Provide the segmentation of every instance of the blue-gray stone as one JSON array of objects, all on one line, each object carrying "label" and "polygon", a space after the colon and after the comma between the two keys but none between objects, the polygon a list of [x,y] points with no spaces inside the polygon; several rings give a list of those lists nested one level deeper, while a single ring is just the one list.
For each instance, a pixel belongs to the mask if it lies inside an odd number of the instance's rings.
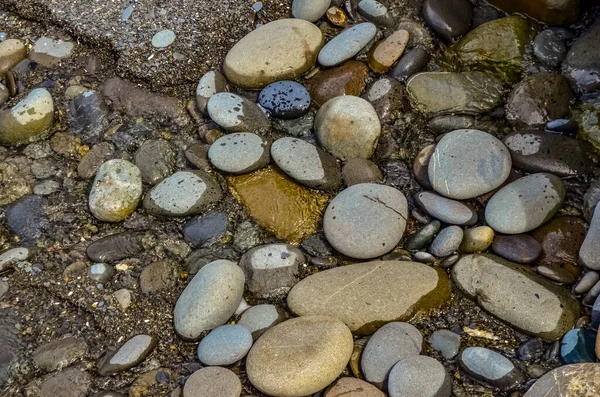
[{"label": "blue-gray stone", "polygon": [[358,4],[357,10],[364,18],[380,27],[391,27],[394,25],[394,21],[387,9],[383,4],[375,0],[361,0]]},{"label": "blue-gray stone", "polygon": [[102,263],[96,263],[88,268],[88,277],[93,280],[103,284],[107,282],[111,279],[115,272],[114,268],[108,264]]},{"label": "blue-gray stone", "polygon": [[203,364],[213,366],[224,366],[233,364],[245,357],[252,346],[253,340],[252,336],[249,330],[238,324],[228,324],[216,328],[201,340],[198,346],[198,357]]},{"label": "blue-gray stone", "polygon": [[268,141],[262,137],[253,133],[246,132],[242,133],[227,134],[216,140],[210,147],[208,151],[208,157],[213,166],[221,171],[234,174],[244,174],[254,171],[267,165],[270,161],[270,145]]},{"label": "blue-gray stone", "polygon": [[211,213],[203,216],[198,216],[191,219],[186,223],[183,229],[183,232],[185,240],[196,248],[211,244],[215,242],[227,233],[228,223],[228,219],[226,215],[222,213]]},{"label": "blue-gray stone", "polygon": [[344,31],[327,43],[320,51],[318,57],[318,62],[323,66],[327,67],[334,66],[354,57],[363,48],[375,37],[377,30],[376,26],[372,23],[366,22],[354,26]]},{"label": "blue-gray stone", "polygon": [[437,257],[441,257],[442,258],[448,256],[457,251],[463,239],[463,231],[461,227],[457,226],[450,226],[440,231],[440,232],[433,241],[429,249],[430,253]]},{"label": "blue-gray stone", "polygon": [[490,349],[479,347],[468,347],[459,355],[459,363],[465,372],[474,378],[480,381],[503,390],[510,390],[514,388],[524,381],[523,375],[519,369],[517,369],[511,361],[502,355]]},{"label": "blue-gray stone", "polygon": [[152,45],[157,48],[162,48],[166,47],[170,45],[174,42],[176,35],[172,30],[167,30],[160,31],[153,36],[152,41]]},{"label": "blue-gray stone", "polygon": [[517,350],[516,353],[518,359],[524,361],[530,361],[535,360],[539,358],[543,355],[545,349],[541,339],[537,338],[532,338],[525,342],[520,345]]},{"label": "blue-gray stone", "polygon": [[269,304],[262,304],[260,305],[253,306],[243,312],[238,322],[239,325],[243,326],[250,331],[254,340],[255,340],[270,328],[285,320],[286,318],[285,312],[276,306]]},{"label": "blue-gray stone", "polygon": [[442,329],[434,332],[429,339],[429,343],[433,349],[439,351],[447,359],[451,359],[457,355],[459,350],[461,340],[461,336],[447,329]]},{"label": "blue-gray stone", "polygon": [[588,329],[579,328],[575,328],[566,333],[561,340],[560,353],[561,360],[565,365],[589,362],[595,362],[596,360],[595,348],[596,336],[596,332]]},{"label": "blue-gray stone", "polygon": [[477,221],[477,213],[469,207],[461,202],[443,197],[431,192],[424,191],[415,195],[415,201],[418,206],[429,215],[445,223],[456,225],[474,225]]},{"label": "blue-gray stone", "polygon": [[292,9],[291,11],[294,18],[302,19],[306,20],[310,22],[314,22],[320,19],[325,13],[331,4],[331,0],[294,0],[292,4]]},{"label": "blue-gray stone", "polygon": [[276,117],[284,119],[292,119],[300,117],[306,113],[310,106],[311,99],[308,90],[300,84],[294,81],[280,81],[267,85],[260,93],[258,99],[258,103]]},{"label": "blue-gray stone", "polygon": [[393,367],[389,374],[388,391],[390,397],[404,397],[408,396],[429,397],[451,397],[452,382],[450,377],[444,366],[440,362],[433,358],[426,356],[417,355],[408,357],[401,360]]}]

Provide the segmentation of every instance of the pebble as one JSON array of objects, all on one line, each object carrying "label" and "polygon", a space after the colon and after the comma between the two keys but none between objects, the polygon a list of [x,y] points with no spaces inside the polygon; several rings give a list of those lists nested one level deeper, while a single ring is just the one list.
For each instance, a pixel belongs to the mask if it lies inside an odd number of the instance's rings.
[{"label": "pebble", "polygon": [[271,147],[271,155],[276,164],[288,175],[296,181],[308,187],[321,190],[331,190],[339,188],[342,182],[340,169],[335,158],[321,149],[309,143],[296,138],[288,137],[284,137],[275,141]]},{"label": "pebble", "polygon": [[416,194],[414,198],[416,205],[429,215],[445,223],[456,225],[474,225],[477,221],[477,213],[473,211],[470,207],[460,202],[443,197],[431,192],[423,191]]},{"label": "pebble", "polygon": [[594,212],[595,208],[600,201],[600,178],[592,182],[590,186],[584,195],[583,200],[583,214],[585,219],[590,222],[593,217]]},{"label": "pebble", "polygon": [[243,312],[238,322],[238,324],[246,328],[251,334],[253,339],[256,340],[269,329],[285,320],[286,318],[285,312],[275,305],[267,304],[259,304],[251,307]]},{"label": "pebble", "polygon": [[387,77],[375,81],[364,96],[373,106],[383,124],[393,119],[397,118],[400,113],[403,104],[404,90],[402,84],[395,80]]},{"label": "pebble", "polygon": [[375,261],[344,266],[326,270],[309,276],[294,286],[288,295],[287,302],[291,311],[300,316],[322,314],[339,318],[356,334],[371,334],[385,323],[393,321],[407,321],[416,315],[428,313],[432,309],[438,307],[448,299],[450,286],[447,276],[429,266],[418,263],[405,261]]},{"label": "pebble", "polygon": [[0,105],[2,105],[7,102],[10,97],[10,93],[8,88],[4,85],[0,83]]},{"label": "pebble", "polygon": [[43,380],[38,390],[37,396],[42,397],[52,397],[56,396],[67,397],[83,397],[87,396],[91,386],[92,381],[92,377],[87,371],[83,371],[80,367],[74,366],[51,375]]},{"label": "pebble", "polygon": [[183,397],[240,397],[242,390],[242,385],[237,375],[232,371],[228,369],[220,367],[206,367],[196,371],[187,379],[183,388]]},{"label": "pebble", "polygon": [[100,166],[110,158],[114,154],[115,150],[114,146],[108,142],[101,142],[101,143],[94,145],[83,157],[77,167],[77,172],[80,178],[87,179],[93,177],[97,172]]},{"label": "pebble", "polygon": [[34,244],[42,235],[42,228],[49,225],[44,212],[44,207],[45,201],[43,197],[34,195],[28,195],[19,199],[6,209],[5,216],[7,226],[9,230],[20,238],[20,244]]},{"label": "pebble", "polygon": [[582,302],[585,306],[592,307],[592,306],[597,298],[600,294],[600,282],[598,282],[592,286],[582,300]]},{"label": "pebble", "polygon": [[575,286],[573,289],[574,294],[579,295],[584,294],[590,290],[600,279],[600,274],[594,271],[587,271]]},{"label": "pebble", "polygon": [[[405,30],[397,30],[374,46],[369,53],[368,62],[369,67],[376,73],[384,73],[388,71],[400,57],[404,51],[409,40],[409,33]],[[366,2],[371,0],[362,0]]]},{"label": "pebble", "polygon": [[292,4],[292,8],[291,12],[293,17],[305,20],[310,22],[314,22],[318,20],[324,16],[327,10],[331,4],[331,0],[293,0]]},{"label": "pebble", "polygon": [[423,338],[419,330],[413,326],[407,323],[397,322],[392,322],[383,326],[373,334],[367,343],[361,357],[361,368],[363,372],[365,380],[381,389],[387,382],[388,375],[393,366],[399,361],[405,358],[415,355],[419,355],[422,349],[423,342]]},{"label": "pebble", "polygon": [[200,169],[206,171],[210,170],[211,168],[208,158],[208,151],[210,146],[202,143],[196,142],[187,147],[184,152],[184,155],[188,162],[192,164],[194,168]]},{"label": "pebble", "polygon": [[344,31],[329,41],[320,51],[318,55],[318,61],[322,66],[327,67],[335,66],[354,57],[357,54],[370,42],[374,39],[377,32],[376,26],[372,23],[368,22],[364,22],[356,25]]},{"label": "pebble", "polygon": [[589,143],[576,138],[549,132],[528,130],[512,132],[504,137],[504,143],[510,152],[513,160],[513,167],[530,173],[541,172],[548,172],[561,177],[580,176],[592,173],[595,166],[593,146]]},{"label": "pebble", "polygon": [[428,125],[429,129],[433,132],[438,136],[445,133],[460,129],[469,129],[475,126],[475,119],[473,116],[459,115],[448,115],[446,116],[439,116],[435,117],[429,121]]},{"label": "pebble", "polygon": [[114,292],[113,294],[118,303],[119,307],[120,310],[124,311],[128,310],[127,309],[131,304],[132,300],[131,291],[127,289],[123,288]]},{"label": "pebble", "polygon": [[[279,324],[268,330],[256,342],[250,351],[246,360],[246,371],[249,379],[253,386],[263,393],[270,395],[283,396],[305,396],[319,391],[327,386],[339,376],[347,365],[353,350],[353,339],[350,330],[340,321],[330,317],[310,315],[292,319]],[[297,370],[302,367],[302,371]]]},{"label": "pebble", "polygon": [[51,372],[65,368],[71,364],[82,359],[87,354],[88,346],[85,340],[73,337],[68,337],[44,344],[35,350],[32,357],[35,366],[46,372]]},{"label": "pebble", "polygon": [[348,187],[358,184],[365,183],[379,183],[383,180],[383,176],[380,170],[376,164],[369,160],[360,158],[355,158],[347,161],[342,168],[342,177],[344,184]]},{"label": "pebble", "polygon": [[245,174],[259,169],[268,165],[271,159],[269,153],[270,144],[263,138],[256,134],[246,132],[225,135],[215,141],[210,147],[208,151],[208,157],[212,165],[219,170],[229,173],[236,174]]},{"label": "pebble", "polygon": [[565,195],[565,186],[561,179],[551,174],[545,173],[538,173],[523,177],[505,186],[493,195],[488,202],[485,212],[486,223],[497,232],[508,234],[518,234],[531,231],[551,219],[561,206]]},{"label": "pebble", "polygon": [[343,10],[337,7],[334,6],[329,8],[326,12],[327,20],[335,26],[342,27],[346,27],[347,25],[347,19],[346,15]]},{"label": "pebble", "polygon": [[223,213],[217,212],[202,216],[198,216],[191,219],[184,225],[183,230],[184,239],[195,248],[206,246],[215,243],[227,233],[229,223],[227,216]]},{"label": "pebble", "polygon": [[142,241],[145,235],[145,232],[123,232],[113,234],[99,239],[91,243],[86,250],[86,254],[92,261],[106,263],[111,263],[119,261],[126,258],[134,257],[143,251]]},{"label": "pebble", "polygon": [[65,94],[64,94],[66,99],[71,100],[88,91],[88,90],[89,89],[84,86],[79,85],[75,84],[76,85],[71,85],[65,90]]},{"label": "pebble", "polygon": [[545,349],[542,341],[538,338],[532,338],[527,341],[521,344],[516,351],[517,358],[522,361],[529,361],[536,360],[542,357]]},{"label": "pebble", "polygon": [[158,48],[165,48],[172,44],[175,40],[176,36],[172,30],[166,29],[167,30],[162,30],[156,33],[152,38],[151,43],[153,47]]},{"label": "pebble", "polygon": [[448,373],[442,364],[438,361],[430,357],[417,355],[404,358],[397,363],[392,369],[389,376],[388,390],[390,397],[416,396],[425,397],[451,397],[452,381]]},{"label": "pebble", "polygon": [[506,118],[509,120],[535,127],[542,127],[549,121],[566,116],[570,113],[570,103],[574,96],[572,91],[566,78],[559,74],[541,72],[526,77],[514,87],[508,99],[506,109],[507,113]]},{"label": "pebble", "polygon": [[147,294],[153,294],[162,291],[171,291],[176,287],[179,277],[179,269],[177,265],[167,260],[160,260],[150,264],[142,269],[139,280],[142,293]]},{"label": "pebble", "polygon": [[251,333],[244,327],[238,324],[227,324],[216,328],[201,340],[198,346],[198,357],[203,364],[210,366],[225,366],[233,364],[245,357],[252,346],[253,340]]},{"label": "pebble", "polygon": [[423,5],[423,17],[425,21],[432,29],[436,33],[442,37],[445,41],[450,42],[454,39],[459,37],[468,32],[471,25],[472,13],[472,7],[468,0],[426,0]]},{"label": "pebble", "polygon": [[358,9],[359,14],[369,21],[380,27],[389,27],[393,26],[394,22],[392,17],[385,6],[381,3],[375,0],[362,0],[358,2]]},{"label": "pebble", "polygon": [[492,248],[495,254],[507,260],[518,263],[524,264],[528,264],[533,262],[541,256],[542,252],[542,246],[536,239],[526,234],[516,234],[518,235],[500,236],[496,236],[493,241]]},{"label": "pebble", "polygon": [[200,112],[206,115],[208,114],[207,109],[207,105],[210,98],[215,94],[225,92],[228,90],[227,81],[223,75],[217,70],[211,70],[202,76],[196,88],[196,103]]},{"label": "pebble", "polygon": [[592,92],[600,88],[600,56],[594,49],[600,37],[600,21],[596,21],[572,45],[562,66],[564,75],[569,79],[572,85],[576,88],[579,93],[587,93]]},{"label": "pebble", "polygon": [[273,116],[284,119],[293,119],[301,117],[308,112],[310,106],[311,100],[309,93],[305,87],[294,81],[278,81],[268,85],[259,93],[258,102],[261,106],[269,111]]},{"label": "pebble", "polygon": [[544,64],[550,67],[558,67],[565,58],[567,54],[567,49],[564,42],[568,37],[563,29],[559,28],[549,28],[542,31],[535,36],[532,47],[534,55]]},{"label": "pebble", "polygon": [[563,337],[561,341],[560,352],[561,361],[565,364],[574,364],[590,362],[591,363],[596,362],[595,346],[596,340],[596,332],[588,329],[580,328],[576,328],[567,332]]},{"label": "pebble", "polygon": [[252,31],[235,44],[226,56],[223,66],[225,75],[230,82],[239,87],[248,89],[264,87],[272,82],[289,79],[293,79],[302,75],[314,67],[317,58],[317,54],[322,47],[323,36],[318,27],[307,21],[300,19],[281,19],[266,24],[257,29]]},{"label": "pebble", "polygon": [[256,296],[261,297],[265,297],[287,292],[297,281],[297,279],[301,265],[306,263],[306,259],[302,252],[297,248],[288,244],[270,244],[255,247],[246,252],[240,260],[239,265],[245,274],[249,291]]},{"label": "pebble", "polygon": [[579,131],[579,126],[577,122],[573,120],[563,119],[553,120],[548,122],[545,127],[545,130],[551,132],[557,132],[563,134],[570,135],[574,135]]},{"label": "pebble", "polygon": [[354,258],[365,259],[378,257],[392,250],[400,241],[404,233],[408,211],[406,198],[399,190],[386,186],[374,184],[356,184],[343,191],[334,198],[326,209],[323,220],[323,228],[325,236],[330,244],[337,250],[343,254]]},{"label": "pebble", "polygon": [[449,226],[449,227],[442,229],[433,241],[429,248],[430,253],[437,257],[443,258],[450,255],[458,250],[463,238],[463,230],[458,226]]},{"label": "pebble", "polygon": [[413,173],[418,183],[423,187],[427,189],[433,189],[429,177],[428,170],[430,161],[435,149],[435,144],[431,144],[422,149],[417,155],[413,163]]},{"label": "pebble", "polygon": [[89,267],[87,273],[89,278],[102,284],[106,283],[111,280],[111,279],[115,273],[115,271],[113,267],[107,264],[103,263],[96,263]]},{"label": "pebble", "polygon": [[464,230],[464,237],[460,247],[460,251],[464,253],[470,253],[481,252],[486,251],[493,242],[494,238],[494,230],[487,226],[478,226],[480,227],[470,228]]},{"label": "pebble", "polygon": [[584,241],[579,252],[580,261],[587,267],[594,270],[600,270],[600,205],[596,205],[592,219]]},{"label": "pebble", "polygon": [[141,173],[138,167],[128,161],[119,159],[115,159],[107,161],[100,166],[93,181],[89,196],[89,207],[91,212],[97,219],[107,222],[118,222],[123,220],[134,212],[140,200],[142,193],[142,182]]},{"label": "pebble", "polygon": [[408,30],[410,37],[409,42],[407,46],[411,48],[420,46],[428,50],[433,49],[434,45],[433,43],[433,39],[428,30],[421,24],[415,21],[408,18],[403,18],[398,25],[396,29]]},{"label": "pebble", "polygon": [[228,132],[238,132],[257,131],[268,128],[270,124],[268,119],[261,109],[254,103],[243,97],[231,93],[221,92],[211,96],[207,104],[207,112],[212,120]]},{"label": "pebble", "polygon": [[501,82],[495,78],[485,73],[475,71],[458,73],[448,72],[424,72],[413,75],[407,82],[407,93],[413,104],[415,109],[430,116],[453,114],[459,114],[476,115],[489,112],[501,104],[503,96],[503,90]]},{"label": "pebble", "polygon": [[548,372],[535,382],[533,386],[526,392],[524,397],[538,397],[568,395],[574,390],[580,390],[592,393],[592,395],[600,393],[600,386],[597,381],[600,374],[600,367],[595,363],[584,363],[580,364],[566,365],[554,369]]},{"label": "pebble", "polygon": [[426,50],[421,47],[415,47],[403,55],[391,72],[391,76],[399,81],[404,82],[417,73],[424,69],[429,60],[429,55]]},{"label": "pebble", "polygon": [[228,260],[217,260],[202,267],[190,282],[177,300],[174,311],[174,327],[179,336],[185,340],[197,340],[204,331],[213,329],[225,323],[235,312],[242,298],[245,280],[244,273],[238,265]]},{"label": "pebble", "polygon": [[354,96],[359,96],[364,91],[369,70],[367,66],[361,62],[350,60],[339,66],[329,69],[323,70],[318,73],[308,81],[308,87],[313,103],[319,106],[336,97],[347,95]]},{"label": "pebble", "polygon": [[54,125],[54,102],[50,93],[44,88],[38,88],[33,90],[22,100],[9,110],[0,113],[0,144],[5,145],[13,145],[29,143],[39,139]]},{"label": "pebble", "polygon": [[352,158],[369,158],[375,150],[381,131],[381,127],[377,113],[371,104],[362,98],[351,96],[344,96],[331,99],[320,108],[315,119],[315,128],[319,141],[324,148],[336,157],[342,160],[348,160]]},{"label": "pebble", "polygon": [[177,153],[171,144],[167,141],[162,139],[145,141],[136,152],[134,156],[134,163],[140,170],[143,182],[153,185],[165,178],[172,173],[176,165],[177,157]]},{"label": "pebble", "polygon": [[458,354],[460,346],[461,338],[458,334],[447,329],[442,329],[434,331],[429,339],[429,343],[433,349],[439,351],[443,356],[445,358],[449,360],[453,358]]},{"label": "pebble", "polygon": [[374,386],[369,383],[353,377],[342,377],[334,382],[331,386],[327,388],[323,397],[386,397],[386,395]]},{"label": "pebble", "polygon": [[439,141],[432,155],[428,169],[429,179],[434,189],[439,193],[447,197],[457,199],[469,199],[489,192],[500,186],[509,176],[512,162],[508,151],[501,141],[483,131],[466,129],[454,131],[447,134]]},{"label": "pebble", "polygon": [[530,267],[514,264],[493,255],[475,254],[462,257],[452,268],[452,278],[455,284],[466,294],[476,300],[477,304],[487,311],[516,328],[549,341],[556,340],[572,327],[579,315],[579,305],[568,290],[534,274]]},{"label": "pebble", "polygon": [[27,48],[24,42],[20,40],[14,39],[8,39],[0,42],[0,75],[4,75],[6,73],[10,71],[18,64],[27,56]]},{"label": "pebble", "polygon": [[413,258],[416,262],[424,263],[425,264],[432,264],[436,262],[436,258],[431,254],[427,252],[422,251],[420,252],[416,252]]},{"label": "pebble", "polygon": [[152,215],[169,216],[176,216],[183,217],[197,214],[205,209],[207,206],[216,202],[222,197],[222,192],[218,184],[213,177],[202,171],[193,171],[179,171],[164,179],[150,190],[146,195],[143,204],[144,208]]},{"label": "pebble", "polygon": [[557,1],[549,0],[540,0],[533,3],[528,2],[524,3],[515,3],[511,1],[501,0],[491,0],[490,3],[503,10],[509,13],[515,12],[525,14],[539,21],[549,25],[560,25],[572,23],[576,20],[580,10],[576,1],[572,0],[561,0]]},{"label": "pebble", "polygon": [[409,240],[405,243],[404,247],[408,250],[419,250],[425,248],[429,242],[433,239],[440,229],[441,224],[438,220],[433,220],[424,226],[411,236]]},{"label": "pebble", "polygon": [[0,255],[0,271],[4,271],[6,269],[15,262],[21,261],[25,261],[33,255],[34,250],[23,247],[18,248],[14,248],[3,251]]},{"label": "pebble", "polygon": [[50,67],[59,63],[64,59],[69,57],[73,51],[74,45],[72,42],[51,39],[47,37],[40,37],[34,44],[29,54],[29,59],[43,66]]},{"label": "pebble", "polygon": [[498,388],[504,391],[512,390],[524,381],[524,377],[520,370],[508,359],[502,355],[492,350],[481,347],[469,347],[462,351],[459,357],[459,363],[462,369],[474,378],[485,383]]},{"label": "pebble", "polygon": [[122,372],[134,367],[143,361],[154,349],[158,342],[158,338],[153,335],[135,335],[124,343],[123,345],[116,350],[108,353],[99,359],[97,364],[98,368],[98,373],[102,376],[106,376]]}]

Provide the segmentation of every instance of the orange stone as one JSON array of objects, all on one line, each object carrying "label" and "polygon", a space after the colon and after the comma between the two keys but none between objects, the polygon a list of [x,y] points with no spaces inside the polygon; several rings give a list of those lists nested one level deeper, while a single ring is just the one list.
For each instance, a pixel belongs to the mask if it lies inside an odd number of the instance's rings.
[{"label": "orange stone", "polygon": [[369,69],[364,63],[351,60],[337,67],[319,72],[312,78],[308,81],[308,88],[313,102],[318,106],[320,106],[332,98],[345,95],[360,96],[365,87]]},{"label": "orange stone", "polygon": [[397,30],[385,39],[376,44],[369,53],[368,62],[369,66],[374,72],[379,73],[387,72],[400,57],[404,51],[409,40],[409,33],[405,30]]}]

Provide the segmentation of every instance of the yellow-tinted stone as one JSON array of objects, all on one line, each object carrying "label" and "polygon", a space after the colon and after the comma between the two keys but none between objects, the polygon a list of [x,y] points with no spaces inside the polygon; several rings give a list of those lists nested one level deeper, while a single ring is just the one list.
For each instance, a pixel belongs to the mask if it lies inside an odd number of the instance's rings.
[{"label": "yellow-tinted stone", "polygon": [[297,242],[306,236],[315,233],[321,221],[324,210],[331,196],[324,193],[317,192],[297,184],[291,180],[281,172],[271,167],[266,168],[246,175],[228,177],[232,193],[249,212],[252,217],[263,227],[273,233],[280,239],[291,242]]},{"label": "yellow-tinted stone", "polygon": [[402,54],[409,40],[409,33],[405,30],[398,30],[393,33],[384,40],[380,42],[370,51],[368,61],[369,66],[374,72],[381,73],[388,71],[391,67],[399,58]]},{"label": "yellow-tinted stone", "polygon": [[337,7],[331,7],[327,10],[326,14],[327,18],[332,24],[336,26],[343,27],[347,26],[347,19],[345,14],[343,10]]}]

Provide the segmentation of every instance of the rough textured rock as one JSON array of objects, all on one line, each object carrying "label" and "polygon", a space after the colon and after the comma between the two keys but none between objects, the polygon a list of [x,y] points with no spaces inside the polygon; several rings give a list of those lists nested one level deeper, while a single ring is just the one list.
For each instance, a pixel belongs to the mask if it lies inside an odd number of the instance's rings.
[{"label": "rough textured rock", "polygon": [[34,362],[37,367],[45,371],[49,372],[66,367],[72,363],[84,357],[88,349],[87,343],[82,339],[72,337],[68,337],[63,339],[57,340],[43,345],[34,352],[33,359]]},{"label": "rough textured rock", "polygon": [[600,55],[594,49],[600,38],[600,21],[597,21],[572,45],[563,64],[563,72],[571,82],[574,87],[580,93],[585,93],[594,91],[600,88],[600,65],[599,67]]},{"label": "rough textured rock", "polygon": [[525,397],[564,397],[568,396],[579,397],[583,397],[592,396],[600,394],[600,385],[597,380],[600,375],[600,367],[595,363],[582,363],[562,366],[547,373],[535,382],[533,386],[525,393]]},{"label": "rough textured rock", "polygon": [[103,263],[112,263],[139,254],[143,249],[142,243],[145,233],[141,232],[125,232],[121,233],[117,233],[104,237],[92,242],[87,248],[86,253],[92,261]]}]

